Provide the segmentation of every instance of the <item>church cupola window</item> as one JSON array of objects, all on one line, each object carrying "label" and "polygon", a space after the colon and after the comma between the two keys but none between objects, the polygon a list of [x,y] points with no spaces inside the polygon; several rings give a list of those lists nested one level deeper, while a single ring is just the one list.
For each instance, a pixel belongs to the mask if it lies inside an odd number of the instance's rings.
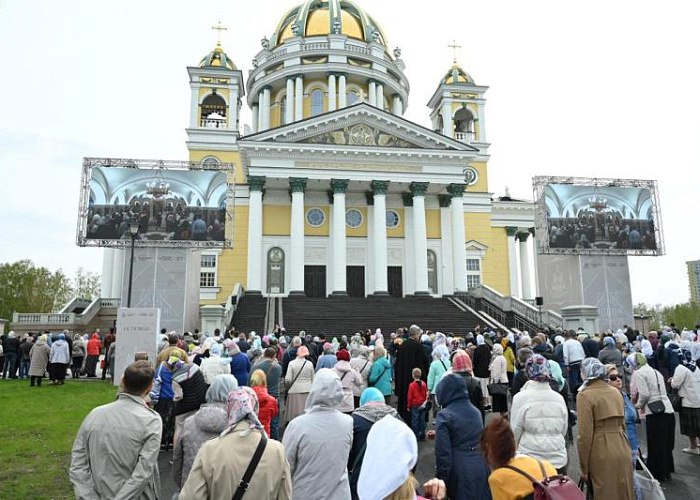
[{"label": "church cupola window", "polygon": [[323,91],[319,89],[316,89],[311,92],[311,116],[316,116],[323,113]]},{"label": "church cupola window", "polygon": [[201,107],[201,126],[208,128],[226,128],[226,101],[214,90],[211,94],[207,95],[202,102]]},{"label": "church cupola window", "polygon": [[280,103],[280,124],[285,124],[287,123],[286,118],[287,100],[287,96],[285,95],[281,98]]},{"label": "church cupola window", "polygon": [[347,103],[348,105],[352,105],[357,103],[360,101],[360,97],[358,93],[355,91],[351,91],[347,93]]}]

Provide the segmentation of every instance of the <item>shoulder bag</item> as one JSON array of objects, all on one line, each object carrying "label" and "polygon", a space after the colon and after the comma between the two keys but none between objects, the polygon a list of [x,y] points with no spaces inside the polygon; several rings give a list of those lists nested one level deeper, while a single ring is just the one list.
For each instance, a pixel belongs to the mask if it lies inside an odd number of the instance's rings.
[{"label": "shoulder bag", "polygon": [[679,389],[673,389],[668,393],[668,397],[672,405],[675,412],[680,412],[682,407],[682,398],[679,393]]},{"label": "shoulder bag", "polygon": [[245,494],[248,488],[253,475],[261,459],[267,443],[267,439],[264,432],[261,432],[261,438],[259,442],[252,458],[231,500],[241,500]]},{"label": "shoulder bag", "polygon": [[657,388],[660,396],[659,400],[647,403],[647,405],[652,414],[660,414],[665,413],[665,405],[663,401],[663,396],[661,392],[658,378],[658,374],[655,370],[654,373],[656,378]]},{"label": "shoulder bag", "polygon": [[510,465],[503,466],[524,476],[532,482],[534,492],[532,496],[533,500],[585,500],[584,494],[577,486],[572,479],[564,475],[555,475],[548,478],[545,468],[541,461],[537,460],[542,472],[543,479],[539,480],[522,470]]}]

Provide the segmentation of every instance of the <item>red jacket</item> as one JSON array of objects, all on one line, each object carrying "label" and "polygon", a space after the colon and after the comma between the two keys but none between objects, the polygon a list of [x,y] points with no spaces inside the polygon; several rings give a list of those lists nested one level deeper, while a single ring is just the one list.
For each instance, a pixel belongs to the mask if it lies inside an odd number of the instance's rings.
[{"label": "red jacket", "polygon": [[408,395],[408,409],[410,410],[421,405],[426,401],[427,397],[427,384],[421,380],[417,381],[414,381],[409,384]]},{"label": "red jacket", "polygon": [[258,398],[259,406],[258,417],[262,425],[263,425],[268,436],[270,436],[270,426],[272,418],[278,414],[279,410],[277,400],[267,392],[267,388],[262,386],[251,387],[255,392]]},{"label": "red jacket", "polygon": [[101,342],[97,333],[93,333],[91,338],[87,344],[87,356],[99,356],[101,347]]}]

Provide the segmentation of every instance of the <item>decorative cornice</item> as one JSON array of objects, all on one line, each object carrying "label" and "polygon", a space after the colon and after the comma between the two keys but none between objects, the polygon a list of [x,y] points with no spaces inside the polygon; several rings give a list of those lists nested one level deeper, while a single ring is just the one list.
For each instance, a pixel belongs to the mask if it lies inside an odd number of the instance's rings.
[{"label": "decorative cornice", "polygon": [[266,178],[265,176],[248,176],[248,182],[250,191],[263,191],[265,186]]},{"label": "decorative cornice", "polygon": [[371,184],[372,191],[374,195],[386,195],[390,181],[374,180]]},{"label": "decorative cornice", "polygon": [[453,183],[454,184],[450,184],[447,188],[448,193],[453,197],[463,197],[466,186],[465,184]]},{"label": "decorative cornice", "polygon": [[307,183],[308,178],[289,178],[290,189],[292,193],[297,192],[304,193]]},{"label": "decorative cornice", "polygon": [[424,196],[429,186],[429,182],[413,182],[409,185],[409,189],[413,197],[420,196]]},{"label": "decorative cornice", "polygon": [[331,179],[330,186],[331,184],[331,189],[333,193],[341,193],[343,194],[347,192],[348,187],[349,183],[349,179]]}]

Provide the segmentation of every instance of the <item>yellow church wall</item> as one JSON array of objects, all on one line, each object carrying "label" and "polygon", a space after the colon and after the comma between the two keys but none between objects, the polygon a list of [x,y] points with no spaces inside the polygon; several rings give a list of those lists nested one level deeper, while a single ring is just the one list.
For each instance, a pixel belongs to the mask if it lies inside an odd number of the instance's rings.
[{"label": "yellow church wall", "polygon": [[[305,236],[328,236],[330,227],[330,211],[328,206],[307,205],[304,207],[305,225],[305,233],[304,231]],[[311,208],[317,208],[321,209],[325,213],[325,218],[324,223],[319,227],[315,228],[311,226],[306,223],[306,212]]]},{"label": "yellow church wall", "polygon": [[216,299],[200,300],[201,305],[218,304],[227,301],[235,284],[240,282],[247,287],[248,223],[249,211],[247,206],[235,207],[232,230],[227,223],[227,237],[232,238],[233,248],[223,250],[218,259],[217,274],[217,284],[220,288]]},{"label": "yellow church wall", "polygon": [[291,231],[291,205],[263,205],[263,235],[285,236],[289,236]]},{"label": "yellow church wall", "polygon": [[237,151],[219,151],[211,150],[207,151],[193,150],[189,150],[189,161],[195,162],[199,162],[207,156],[215,156],[224,163],[232,163],[234,166],[234,179],[236,184],[246,184],[247,182],[242,164],[240,153]]},{"label": "yellow church wall", "polygon": [[482,262],[482,282],[505,295],[510,295],[510,286],[507,236],[505,228],[492,227],[489,213],[466,213],[465,218],[465,229],[466,241],[474,240],[488,247]]},{"label": "yellow church wall", "polygon": [[387,228],[387,238],[401,238],[405,237],[405,225],[406,221],[404,208],[394,208],[390,208],[397,213],[399,217],[399,225],[395,228]]},{"label": "yellow church wall", "polygon": [[355,209],[359,211],[362,215],[363,219],[361,225],[356,228],[352,228],[346,225],[346,235],[349,237],[366,237],[368,233],[367,216],[367,207],[354,207],[348,206],[347,209]]},{"label": "yellow church wall", "polygon": [[441,230],[440,209],[425,209],[426,229],[427,239],[437,239],[441,238]]},{"label": "yellow church wall", "polygon": [[488,192],[487,162],[473,162],[469,164],[476,169],[478,173],[478,179],[476,184],[468,186],[467,189],[468,192]]}]

